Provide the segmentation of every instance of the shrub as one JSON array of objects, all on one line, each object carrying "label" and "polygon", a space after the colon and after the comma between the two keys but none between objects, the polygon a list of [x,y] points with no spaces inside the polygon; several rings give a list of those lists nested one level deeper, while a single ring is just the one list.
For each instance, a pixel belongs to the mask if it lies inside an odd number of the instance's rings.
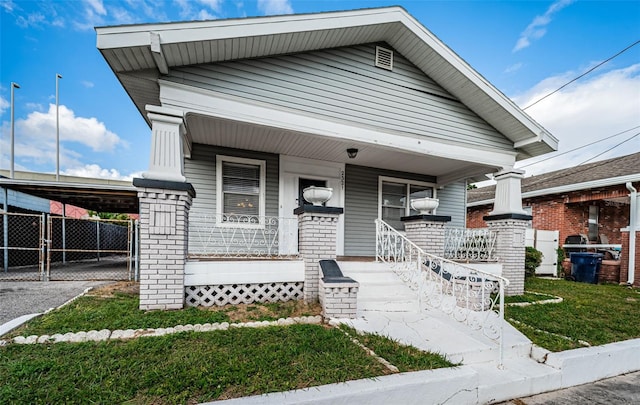
[{"label": "shrub", "polygon": [[529,277],[535,275],[535,271],[537,267],[541,264],[543,256],[542,252],[541,252],[533,247],[527,245],[525,255],[525,277]]}]

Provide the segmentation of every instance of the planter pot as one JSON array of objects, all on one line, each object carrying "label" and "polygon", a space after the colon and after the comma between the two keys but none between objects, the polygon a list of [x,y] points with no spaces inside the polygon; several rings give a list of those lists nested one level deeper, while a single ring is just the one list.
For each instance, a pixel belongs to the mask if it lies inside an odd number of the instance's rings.
[{"label": "planter pot", "polygon": [[311,202],[315,206],[320,206],[331,198],[333,190],[332,188],[311,186],[303,189],[303,196],[305,200]]},{"label": "planter pot", "polygon": [[439,203],[439,199],[428,197],[422,197],[424,198],[419,198],[411,200],[411,207],[415,210],[419,211],[421,215],[428,215],[432,214],[434,210],[438,207]]}]

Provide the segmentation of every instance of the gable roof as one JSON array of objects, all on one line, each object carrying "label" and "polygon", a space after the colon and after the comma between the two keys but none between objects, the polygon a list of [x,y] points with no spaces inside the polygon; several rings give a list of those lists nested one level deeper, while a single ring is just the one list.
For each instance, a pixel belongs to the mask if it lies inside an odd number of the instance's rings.
[{"label": "gable roof", "polygon": [[[523,198],[587,189],[612,185],[623,184],[630,181],[635,182],[640,181],[640,152],[633,154],[591,163],[524,178],[522,182],[521,190]],[[469,190],[467,194],[468,207],[487,204],[493,202],[496,187],[496,185]]]},{"label": "gable roof", "polygon": [[128,25],[96,28],[98,48],[146,120],[145,104],[160,105],[158,78],[173,67],[302,52],[385,41],[421,70],[514,143],[519,159],[540,155],[557,149],[558,140],[518,107],[402,8],[394,7],[322,13],[220,20],[154,24]]}]

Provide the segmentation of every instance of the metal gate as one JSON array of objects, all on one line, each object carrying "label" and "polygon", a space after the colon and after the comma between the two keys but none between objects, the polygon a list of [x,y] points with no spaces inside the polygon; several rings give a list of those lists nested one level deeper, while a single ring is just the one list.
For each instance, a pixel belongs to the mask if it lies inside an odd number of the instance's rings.
[{"label": "metal gate", "polygon": [[31,214],[0,212],[0,218],[2,227],[1,242],[2,247],[0,255],[3,268],[0,274],[0,280],[42,280],[44,272],[45,252],[45,214]]},{"label": "metal gate", "polygon": [[48,215],[47,234],[46,280],[132,280],[133,276],[134,224],[132,220],[78,219]]},{"label": "metal gate", "polygon": [[2,231],[1,239],[0,258],[3,268],[0,274],[0,280],[26,281],[71,280],[137,280],[138,223],[130,220],[79,219],[41,214],[27,214],[0,212]]}]

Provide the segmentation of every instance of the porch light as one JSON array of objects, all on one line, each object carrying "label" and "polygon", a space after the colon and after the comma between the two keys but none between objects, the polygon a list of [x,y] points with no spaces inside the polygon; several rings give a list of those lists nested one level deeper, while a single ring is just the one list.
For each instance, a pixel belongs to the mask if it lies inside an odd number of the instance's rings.
[{"label": "porch light", "polygon": [[358,151],[358,149],[354,148],[350,148],[346,150],[347,153],[349,158],[352,159],[356,158]]}]

